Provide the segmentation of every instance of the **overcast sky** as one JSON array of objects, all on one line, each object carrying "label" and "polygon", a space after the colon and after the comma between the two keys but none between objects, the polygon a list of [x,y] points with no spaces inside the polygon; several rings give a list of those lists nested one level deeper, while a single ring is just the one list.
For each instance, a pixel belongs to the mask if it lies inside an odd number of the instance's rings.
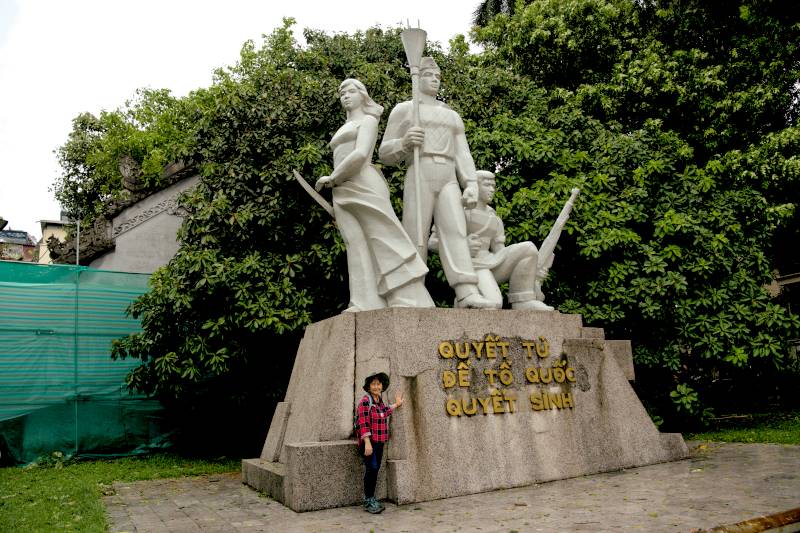
[{"label": "overcast sky", "polygon": [[297,19],[296,34],[300,40],[303,27],[335,32],[350,32],[378,25],[391,29],[410,19],[415,26],[418,19],[430,38],[445,45],[454,34],[468,34],[471,13],[478,0],[467,1],[393,0],[349,0],[334,2],[323,0],[253,1],[237,0],[215,1],[193,0],[0,0],[0,216],[10,222],[6,229],[26,230],[38,239],[41,235],[39,219],[58,219],[60,208],[49,190],[59,170],[53,151],[64,143],[71,128],[71,119],[83,111],[95,113],[120,107],[139,87],[168,88],[176,95],[184,95],[196,88],[210,85],[214,68],[235,63],[242,44],[249,38],[260,44],[262,34],[271,32],[287,15]]}]

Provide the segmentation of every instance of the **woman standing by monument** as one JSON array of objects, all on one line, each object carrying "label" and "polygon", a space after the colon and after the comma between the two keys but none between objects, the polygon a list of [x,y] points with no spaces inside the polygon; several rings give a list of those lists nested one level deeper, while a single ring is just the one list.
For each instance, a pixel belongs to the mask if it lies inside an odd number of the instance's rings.
[{"label": "woman standing by monument", "polygon": [[346,79],[339,86],[340,101],[347,114],[346,122],[335,134],[329,144],[333,151],[333,172],[317,181],[315,188],[332,187],[335,218],[346,247],[350,294],[350,302],[347,311],[359,311],[389,307],[434,307],[434,303],[424,286],[424,278],[428,270],[399,221],[391,206],[388,186],[383,176],[371,161],[378,133],[378,120],[384,108],[371,99],[364,85],[356,79]]},{"label": "woman standing by monument", "polygon": [[384,506],[374,496],[377,479],[383,455],[384,444],[389,440],[389,419],[395,409],[399,408],[403,402],[402,395],[398,392],[395,396],[395,403],[388,406],[384,404],[381,396],[382,392],[388,389],[390,383],[388,374],[382,372],[368,376],[365,380],[363,388],[367,393],[360,401],[358,407],[358,426],[357,435],[359,439],[359,450],[364,460],[365,467],[364,482],[364,502],[365,510],[374,514],[384,510]]}]

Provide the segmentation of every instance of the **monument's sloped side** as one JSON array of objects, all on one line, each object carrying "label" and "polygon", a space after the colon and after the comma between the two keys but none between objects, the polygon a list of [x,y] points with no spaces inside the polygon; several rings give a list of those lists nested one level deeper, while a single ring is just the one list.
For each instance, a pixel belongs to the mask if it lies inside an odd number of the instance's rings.
[{"label": "monument's sloped side", "polygon": [[[289,404],[289,414],[282,443],[335,441],[347,438],[352,430],[352,407],[351,402],[354,375],[355,323],[356,315],[347,313],[313,324],[308,327],[299,347],[286,395],[285,402]],[[287,451],[284,446],[280,453],[280,461],[285,463]]]},{"label": "monument's sloped side", "polygon": [[602,330],[582,327],[580,316],[538,311],[488,311],[445,309],[389,309],[338,316],[310,326],[301,344],[285,402],[276,411],[262,458],[243,462],[244,480],[298,511],[357,503],[361,496],[361,467],[354,442],[345,440],[351,429],[353,409],[365,376],[386,370],[392,378],[388,398],[401,389],[406,402],[394,415],[385,476],[377,492],[401,504],[524,485],[684,458],[688,452],[680,435],[659,434],[628,382],[633,372],[629,342],[603,340]]}]

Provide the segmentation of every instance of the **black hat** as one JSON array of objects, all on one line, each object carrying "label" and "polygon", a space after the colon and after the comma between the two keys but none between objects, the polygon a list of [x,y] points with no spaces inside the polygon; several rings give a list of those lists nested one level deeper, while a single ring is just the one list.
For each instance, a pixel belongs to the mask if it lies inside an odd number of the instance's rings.
[{"label": "black hat", "polygon": [[371,382],[375,379],[379,379],[383,386],[383,391],[386,391],[389,387],[390,383],[390,379],[388,375],[384,372],[380,372],[367,376],[364,383],[363,388],[365,392],[369,392],[369,386]]}]

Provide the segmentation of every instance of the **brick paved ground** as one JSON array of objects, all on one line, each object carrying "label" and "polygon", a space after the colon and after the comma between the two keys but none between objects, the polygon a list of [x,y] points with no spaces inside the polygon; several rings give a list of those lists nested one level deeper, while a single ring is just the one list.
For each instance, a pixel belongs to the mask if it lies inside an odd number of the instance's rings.
[{"label": "brick paved ground", "polygon": [[382,515],[368,515],[359,506],[304,513],[296,513],[242,484],[239,473],[203,477],[114,484],[116,494],[105,499],[113,532],[162,533],[209,532],[388,532],[467,532],[647,531],[684,531],[734,522],[800,507],[800,447],[756,444],[713,444],[698,446],[693,442],[693,456],[689,460],[481,494],[401,506],[389,504]]}]

